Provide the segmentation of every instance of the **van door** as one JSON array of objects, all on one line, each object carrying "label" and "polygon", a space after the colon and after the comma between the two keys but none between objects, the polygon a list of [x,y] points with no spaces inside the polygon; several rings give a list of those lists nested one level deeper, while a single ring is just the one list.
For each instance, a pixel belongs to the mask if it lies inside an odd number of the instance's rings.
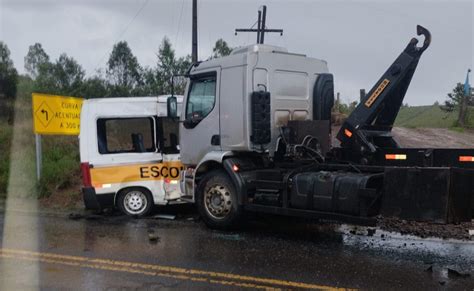
[{"label": "van door", "polygon": [[162,117],[157,117],[157,138],[159,150],[162,154],[164,167],[166,167],[166,177],[164,177],[164,182],[165,200],[170,201],[181,198],[181,192],[179,184],[180,175],[184,169],[180,158],[179,135],[179,120],[174,118]]},{"label": "van door", "polygon": [[116,193],[122,189],[128,187],[143,187],[149,190],[152,194],[155,204],[163,203],[164,199],[162,168],[163,157],[159,150],[157,141],[156,116],[129,116],[125,118],[121,117],[98,117],[96,122],[97,134],[97,141],[96,148],[98,152],[94,159],[90,161],[92,166],[91,173],[92,182],[96,190],[97,194],[106,193]]}]

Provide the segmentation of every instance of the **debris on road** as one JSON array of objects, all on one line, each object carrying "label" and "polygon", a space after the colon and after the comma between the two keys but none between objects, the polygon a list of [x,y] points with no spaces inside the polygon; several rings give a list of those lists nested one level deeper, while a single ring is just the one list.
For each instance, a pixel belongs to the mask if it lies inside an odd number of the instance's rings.
[{"label": "debris on road", "polygon": [[78,220],[84,218],[84,215],[83,215],[79,213],[70,213],[68,216],[69,219],[74,220]]},{"label": "debris on road", "polygon": [[367,236],[372,236],[376,233],[376,229],[374,228],[368,228],[367,231]]},{"label": "debris on road", "polygon": [[174,220],[176,217],[176,215],[162,214],[157,214],[159,215],[154,215],[153,218],[165,219],[170,220]]},{"label": "debris on road", "polygon": [[148,229],[148,237],[149,241],[154,243],[159,242],[160,238],[156,232],[152,229]]},{"label": "debris on road", "polygon": [[453,278],[466,278],[470,277],[470,274],[468,273],[462,273],[456,270],[449,268],[447,268],[448,273],[448,277]]},{"label": "debris on road", "polygon": [[244,239],[239,235],[241,234],[229,234],[221,233],[217,233],[213,235],[216,236],[214,237],[225,239],[225,240],[238,241]]},{"label": "debris on road", "polygon": [[377,219],[377,226],[384,230],[394,232],[398,232],[403,235],[411,234],[422,238],[435,237],[446,239],[451,239],[470,240],[471,236],[473,235],[471,230],[474,229],[474,222],[465,222],[457,224],[448,224],[450,225],[426,222],[408,221],[395,218],[383,217],[379,216]]}]

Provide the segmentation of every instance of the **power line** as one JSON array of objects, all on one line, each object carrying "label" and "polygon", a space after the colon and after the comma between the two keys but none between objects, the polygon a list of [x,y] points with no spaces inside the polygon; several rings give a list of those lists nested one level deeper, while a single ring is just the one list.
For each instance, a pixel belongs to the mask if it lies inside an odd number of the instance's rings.
[{"label": "power line", "polygon": [[184,0],[182,0],[180,13],[179,18],[178,24],[177,31],[175,39],[175,46],[178,46],[178,40],[180,29],[182,17],[184,5]]},{"label": "power line", "polygon": [[[113,43],[114,44],[124,35],[131,25],[142,11],[146,5],[147,5],[150,0],[145,0],[132,18],[122,31],[115,39]],[[108,53],[106,52],[100,59],[94,69],[95,70],[97,69],[107,55]]]}]

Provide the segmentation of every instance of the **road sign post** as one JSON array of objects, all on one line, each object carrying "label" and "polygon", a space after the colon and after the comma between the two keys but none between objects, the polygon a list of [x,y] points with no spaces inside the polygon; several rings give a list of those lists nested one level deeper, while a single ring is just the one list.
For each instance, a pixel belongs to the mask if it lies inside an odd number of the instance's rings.
[{"label": "road sign post", "polygon": [[37,134],[35,134],[36,152],[36,167],[37,181],[39,182],[41,177],[42,161],[42,148],[41,135]]},{"label": "road sign post", "polygon": [[42,160],[42,150],[41,135],[78,135],[80,130],[80,115],[83,99],[72,97],[34,93],[32,94],[33,114],[34,128],[36,148],[36,167],[38,182],[41,176]]}]

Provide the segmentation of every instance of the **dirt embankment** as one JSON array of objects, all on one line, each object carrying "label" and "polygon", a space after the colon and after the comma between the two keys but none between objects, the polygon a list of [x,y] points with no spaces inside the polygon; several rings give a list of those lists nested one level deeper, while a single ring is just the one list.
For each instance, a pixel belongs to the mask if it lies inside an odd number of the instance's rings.
[{"label": "dirt embankment", "polygon": [[[458,132],[453,130],[442,128],[411,128],[395,127],[392,132],[396,141],[403,147],[412,148],[474,148],[474,130],[464,130],[464,132]],[[332,127],[332,142],[333,146],[339,146],[339,142],[336,137],[340,127]]]},{"label": "dirt embankment", "polygon": [[439,128],[397,128],[399,127],[393,129],[393,133],[396,140],[404,147],[440,148],[474,148],[474,130],[466,130],[463,132],[457,132],[452,130]]}]

